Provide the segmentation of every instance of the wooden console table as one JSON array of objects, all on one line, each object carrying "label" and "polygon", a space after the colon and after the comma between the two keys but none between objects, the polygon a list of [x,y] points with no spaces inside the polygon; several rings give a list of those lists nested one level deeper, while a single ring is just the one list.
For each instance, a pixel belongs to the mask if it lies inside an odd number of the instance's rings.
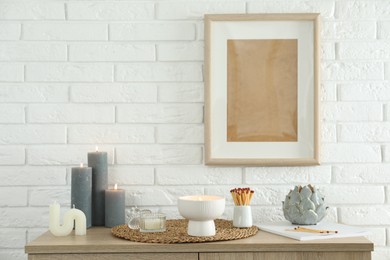
[{"label": "wooden console table", "polygon": [[114,237],[108,228],[92,228],[87,231],[87,236],[79,236],[71,235],[63,237],[55,237],[50,232],[46,232],[35,240],[27,244],[25,248],[29,260],[80,260],[103,259],[108,260],[131,259],[144,260],[157,259],[162,260],[166,259],[205,260],[238,260],[277,260],[282,259],[287,260],[323,260],[327,259],[336,260],[366,260],[371,259],[371,251],[373,251],[373,245],[370,241],[363,237],[316,240],[302,242],[261,231],[255,236],[245,239],[221,242],[180,244],[160,244],[138,243]]}]

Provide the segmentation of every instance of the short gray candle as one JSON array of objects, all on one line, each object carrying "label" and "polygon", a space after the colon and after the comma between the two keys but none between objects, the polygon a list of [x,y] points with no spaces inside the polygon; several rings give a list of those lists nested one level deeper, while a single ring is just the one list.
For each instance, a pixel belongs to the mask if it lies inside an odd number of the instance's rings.
[{"label": "short gray candle", "polygon": [[107,152],[101,152],[95,151],[97,152],[92,152],[88,153],[88,166],[92,168],[92,226],[105,226],[105,191],[108,187],[108,175]]},{"label": "short gray candle", "polygon": [[105,226],[108,227],[112,227],[126,223],[125,222],[125,191],[122,189],[117,189],[117,188],[116,184],[114,189],[109,189],[105,191],[105,205],[106,203],[105,212]]},{"label": "short gray candle", "polygon": [[83,167],[81,164],[80,167],[73,167],[71,170],[71,209],[74,205],[76,209],[83,211],[86,216],[87,224],[87,228],[91,227],[92,219],[92,169],[89,167]]}]

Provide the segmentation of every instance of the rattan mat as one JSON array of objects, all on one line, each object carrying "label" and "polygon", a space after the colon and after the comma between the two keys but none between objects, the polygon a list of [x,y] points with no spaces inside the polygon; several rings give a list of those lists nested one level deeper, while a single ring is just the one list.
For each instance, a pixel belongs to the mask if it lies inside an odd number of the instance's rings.
[{"label": "rattan mat", "polygon": [[188,221],[184,219],[180,219],[176,220],[166,220],[166,232],[143,233],[129,228],[126,224],[113,227],[111,231],[114,236],[136,242],[153,243],[163,243],[167,244],[178,243],[194,243],[218,241],[235,240],[249,237],[254,235],[258,232],[258,228],[255,226],[248,228],[236,228],[232,226],[232,221],[219,219],[215,220],[216,232],[216,236],[204,237],[189,236],[187,233],[187,227]]}]

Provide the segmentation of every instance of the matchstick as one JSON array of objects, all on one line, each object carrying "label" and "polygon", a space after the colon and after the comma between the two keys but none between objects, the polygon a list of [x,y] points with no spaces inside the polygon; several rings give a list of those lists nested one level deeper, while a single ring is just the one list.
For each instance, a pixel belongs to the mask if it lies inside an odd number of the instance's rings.
[{"label": "matchstick", "polygon": [[298,226],[299,227],[294,228],[294,231],[302,232],[317,233],[325,233],[330,234],[328,233],[333,233],[337,234],[338,232],[339,231],[329,230],[320,230],[307,228]]}]

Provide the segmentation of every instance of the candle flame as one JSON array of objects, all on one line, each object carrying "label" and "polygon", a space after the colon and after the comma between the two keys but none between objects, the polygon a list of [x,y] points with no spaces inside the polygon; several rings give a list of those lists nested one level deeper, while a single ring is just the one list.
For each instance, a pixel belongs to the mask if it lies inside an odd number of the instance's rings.
[{"label": "candle flame", "polygon": [[80,167],[83,167],[83,163],[80,163]]},{"label": "candle flame", "polygon": [[95,146],[95,151],[98,152],[98,146]]},{"label": "candle flame", "polygon": [[115,190],[117,190],[117,184],[115,184],[114,187]]}]

